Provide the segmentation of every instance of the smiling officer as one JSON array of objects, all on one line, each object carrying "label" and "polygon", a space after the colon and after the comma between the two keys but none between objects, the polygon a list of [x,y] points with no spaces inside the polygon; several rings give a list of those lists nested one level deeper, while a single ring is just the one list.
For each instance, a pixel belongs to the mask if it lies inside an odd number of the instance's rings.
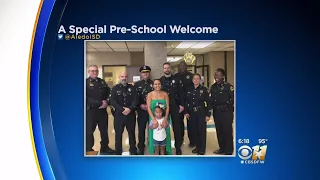
[{"label": "smiling officer", "polygon": [[151,68],[148,66],[143,66],[139,69],[141,76],[142,80],[138,81],[134,85],[139,97],[138,100],[137,110],[138,118],[137,116],[138,128],[138,137],[139,141],[138,146],[138,154],[142,155],[144,154],[145,144],[145,132],[147,123],[149,119],[149,115],[147,110],[148,108],[146,102],[146,98],[148,93],[152,91],[153,91],[153,82],[150,78],[150,74]]},{"label": "smiling officer", "polygon": [[207,133],[206,129],[207,121],[209,121],[210,117],[209,106],[208,104],[209,100],[209,95],[208,90],[207,88],[200,85],[201,76],[199,74],[195,74],[193,77],[193,83],[194,85],[189,87],[186,91],[186,116],[189,120],[188,121],[188,125],[192,126],[191,133],[192,137],[194,137],[194,140],[196,148],[192,151],[192,153],[196,153],[199,155],[204,155],[206,151],[206,133]]},{"label": "smiling officer", "polygon": [[182,153],[181,148],[182,144],[181,131],[184,129],[181,129],[180,113],[185,111],[184,110],[184,104],[185,104],[183,84],[182,84],[181,80],[171,74],[171,67],[170,63],[164,63],[163,66],[164,75],[160,79],[163,91],[167,92],[169,96],[170,106],[169,106],[173,129],[175,142],[176,154],[177,155],[182,155]]},{"label": "smiling officer", "polygon": [[213,115],[215,123],[217,136],[220,149],[213,152],[219,154],[232,155],[234,150],[233,141],[233,128],[232,126],[234,113],[233,115],[234,95],[234,87],[230,84],[224,80],[225,72],[223,68],[218,68],[215,73],[215,78],[216,82],[211,86],[210,91],[211,94],[210,99],[211,105],[211,109],[213,109]]},{"label": "smiling officer", "polygon": [[94,138],[93,134],[95,130],[97,125],[99,129],[101,138],[101,145],[100,154],[114,154],[115,151],[109,148],[108,143],[109,145],[108,128],[108,115],[106,109],[108,105],[107,101],[110,93],[110,89],[103,79],[97,77],[99,73],[97,65],[90,65],[88,72],[90,77],[86,79],[86,108],[87,106],[86,113],[86,152],[90,152],[94,150],[92,148],[94,144]]},{"label": "smiling officer", "polygon": [[112,88],[110,100],[111,104],[114,108],[114,119],[115,135],[116,155],[122,155],[123,150],[122,149],[122,137],[125,126],[129,134],[130,155],[136,155],[137,153],[136,147],[135,132],[136,116],[135,112],[138,101],[135,88],[130,84],[128,84],[127,80],[128,76],[126,72],[124,72],[119,74],[119,84],[118,84]]},{"label": "smiling officer", "polygon": [[[188,67],[185,61],[181,61],[179,65],[179,72],[174,75],[176,77],[182,82],[184,89],[185,90],[193,86],[192,77],[193,79],[193,74],[187,70],[187,66]],[[189,147],[193,147],[196,145],[195,140],[192,135],[193,135],[192,131],[194,131],[193,126],[189,124],[188,117],[187,119],[187,129],[189,141]],[[184,126],[185,128],[184,121],[184,112],[180,113],[180,114],[181,132],[182,143],[183,142],[184,136]]]}]

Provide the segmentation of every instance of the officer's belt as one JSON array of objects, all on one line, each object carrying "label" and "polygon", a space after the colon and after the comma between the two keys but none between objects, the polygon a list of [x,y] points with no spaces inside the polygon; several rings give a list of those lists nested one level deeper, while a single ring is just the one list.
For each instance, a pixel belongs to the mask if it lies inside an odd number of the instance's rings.
[{"label": "officer's belt", "polygon": [[192,112],[198,112],[204,109],[204,106],[195,106],[193,107],[189,107],[189,110]]}]

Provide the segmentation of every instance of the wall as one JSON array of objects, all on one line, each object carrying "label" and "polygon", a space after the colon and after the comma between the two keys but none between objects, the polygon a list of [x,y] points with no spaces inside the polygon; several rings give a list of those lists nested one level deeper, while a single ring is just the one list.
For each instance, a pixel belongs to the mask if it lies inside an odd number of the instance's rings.
[{"label": "wall", "polygon": [[[93,52],[89,53],[87,53],[87,57],[87,67],[92,64],[96,64],[99,68],[100,74],[99,72],[99,77],[102,77],[102,65],[116,65],[139,66],[144,66],[144,52],[97,52],[99,53]],[[204,65],[209,65],[210,86],[214,83],[214,73],[215,69],[220,68],[225,69],[225,52],[219,51],[215,51],[204,54]],[[230,84],[234,85],[235,61],[234,52],[227,52],[227,80]],[[200,56],[196,62],[196,65],[202,65],[202,59]],[[177,64],[180,62],[172,63],[173,64]]]},{"label": "wall", "polygon": [[89,65],[97,65],[99,70],[99,77],[102,78],[102,72],[103,74],[102,65],[131,65],[130,53],[124,52],[87,52],[86,57],[87,64],[86,62],[87,69]]},{"label": "wall", "polygon": [[87,61],[86,65],[87,69],[89,65],[97,65],[99,70],[99,77],[102,78],[102,72],[103,74],[102,65],[118,65],[137,66],[143,66],[144,64],[144,53],[142,52],[87,52],[86,57],[86,61]]},{"label": "wall", "polygon": [[230,84],[234,85],[235,83],[234,84],[235,68],[235,61],[234,52],[227,52],[227,80]]},{"label": "wall", "polygon": [[205,54],[204,57],[204,63],[205,65],[209,65],[209,70],[210,82],[210,86],[215,83],[214,76],[215,70],[218,68],[223,68],[224,70],[224,52],[216,51],[218,52],[210,52]]},{"label": "wall", "polygon": [[[225,67],[225,52],[219,51],[213,51],[215,52],[210,52],[205,54],[204,57],[204,65],[209,65],[210,73],[209,72],[210,80],[210,85],[214,84],[215,80],[214,79],[214,71],[218,68],[222,68],[226,70]],[[227,80],[230,84],[234,85],[234,71],[235,73],[234,66],[234,52],[230,52],[227,52]]]},{"label": "wall", "polygon": [[[119,72],[120,73],[124,71],[125,71],[125,67],[124,66],[120,67],[122,66],[116,66],[114,67],[104,67],[104,72],[112,72],[113,74],[113,83],[111,84],[108,83],[108,81],[106,81],[110,87],[111,87],[116,84],[118,83]],[[100,73],[102,77],[102,74],[103,72]]]},{"label": "wall", "polygon": [[145,61],[144,54],[144,52],[130,52],[130,58],[132,67],[133,66],[143,66]]}]

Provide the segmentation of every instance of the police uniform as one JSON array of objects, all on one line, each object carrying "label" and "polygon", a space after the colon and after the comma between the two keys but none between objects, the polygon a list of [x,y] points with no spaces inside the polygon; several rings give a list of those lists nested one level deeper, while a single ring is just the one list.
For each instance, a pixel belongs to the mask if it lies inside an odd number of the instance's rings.
[{"label": "police uniform", "polygon": [[211,95],[210,99],[211,103],[211,107],[213,110],[213,115],[215,123],[218,141],[220,149],[216,152],[223,154],[231,155],[232,154],[234,150],[233,141],[233,129],[232,125],[233,121],[233,110],[234,94],[234,90],[232,85],[227,82],[222,81],[220,84],[216,83],[211,86],[210,91]]},{"label": "police uniform", "polygon": [[209,97],[208,90],[207,88],[200,85],[199,86],[195,88],[194,86],[189,87],[186,91],[186,109],[185,113],[189,114],[190,116],[188,123],[192,128],[190,133],[193,138],[194,138],[196,147],[197,148],[192,151],[194,153],[198,153],[198,155],[203,155],[205,154],[206,146],[206,117],[210,117],[209,106]]},{"label": "police uniform", "polygon": [[105,100],[107,101],[110,93],[110,89],[107,85],[103,79],[99,78],[93,79],[90,77],[86,79],[86,137],[86,151],[93,151],[92,148],[94,144],[94,138],[93,134],[95,130],[97,125],[98,125],[101,137],[101,146],[100,153],[114,153],[114,151],[108,147],[109,142],[108,131],[108,116],[106,108],[100,109],[98,108],[102,105],[102,101]]},{"label": "police uniform", "polygon": [[[182,81],[185,90],[186,89],[190,87],[193,86],[192,77],[193,79],[193,74],[188,71],[184,72],[186,73],[182,73],[180,72],[175,74],[175,77]],[[194,138],[192,136],[192,132],[191,134],[192,128],[192,127],[193,126],[189,125],[189,121],[187,121],[187,126],[189,142],[190,142],[189,146],[193,147],[195,144]],[[182,142],[184,138],[184,132],[185,134],[184,127],[184,112],[182,112],[181,114],[180,112],[180,117],[181,129],[182,129],[181,134]]]},{"label": "police uniform", "polygon": [[[138,124],[138,137],[139,141],[138,146],[139,152],[140,154],[144,154],[145,142],[145,132],[147,123],[149,119],[149,115],[147,110],[144,110],[139,107],[141,106],[139,105],[146,104],[146,100],[147,94],[152,91],[153,91],[153,81],[149,79],[145,80],[141,80],[135,83],[134,86],[136,90],[139,97],[137,108],[137,112],[138,116],[137,118]],[[146,72],[150,72],[151,70],[152,69],[148,66],[144,66],[139,69],[139,70],[141,73]]]},{"label": "police uniform", "polygon": [[179,105],[183,107],[185,102],[184,97],[183,83],[177,78],[172,75],[170,77],[162,76],[160,79],[162,87],[162,90],[168,93],[170,104],[169,106],[170,110],[169,112],[171,117],[174,134],[176,152],[177,156],[182,154],[181,149],[182,142],[181,135],[181,131],[184,129],[181,129],[180,117],[179,110]]},{"label": "police uniform", "polygon": [[[135,130],[136,118],[135,111],[138,99],[136,95],[136,91],[134,87],[130,83],[125,86],[121,84],[118,84],[112,88],[110,100],[112,107],[113,105],[114,111],[114,120],[115,136],[115,140],[116,154],[118,155],[122,155],[122,137],[125,126],[126,128],[129,136],[130,154],[137,154],[136,149]],[[124,110],[124,108],[122,107],[127,107],[132,111],[127,115],[121,114]]]}]

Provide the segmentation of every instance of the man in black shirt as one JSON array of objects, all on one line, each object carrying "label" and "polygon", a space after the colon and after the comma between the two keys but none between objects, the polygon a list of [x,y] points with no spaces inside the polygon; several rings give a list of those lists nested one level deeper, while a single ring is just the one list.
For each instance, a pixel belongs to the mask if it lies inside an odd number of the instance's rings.
[{"label": "man in black shirt", "polygon": [[224,69],[218,68],[215,73],[215,78],[216,82],[211,86],[210,91],[211,95],[210,99],[211,105],[211,109],[213,109],[213,115],[215,123],[218,141],[220,149],[213,152],[219,154],[232,155],[234,150],[233,141],[233,126],[232,128],[233,120],[234,90],[233,86],[227,82],[224,81],[225,73]]},{"label": "man in black shirt", "polygon": [[171,73],[171,67],[169,63],[164,63],[163,66],[164,71],[164,75],[160,79],[162,87],[162,91],[163,90],[168,93],[169,97],[169,106],[170,112],[169,112],[171,117],[174,134],[176,152],[177,156],[182,154],[181,147],[182,143],[181,134],[182,128],[181,130],[180,116],[179,112],[180,113],[184,111],[184,102],[185,104],[184,95],[183,85],[182,82],[178,78],[173,76]]},{"label": "man in black shirt", "polygon": [[100,154],[113,154],[114,150],[110,149],[108,145],[109,144],[108,129],[108,115],[106,109],[108,105],[107,102],[110,93],[110,89],[102,78],[97,77],[99,72],[97,65],[90,65],[88,72],[90,77],[86,79],[86,152],[90,152],[94,150],[92,148],[94,144],[94,138],[93,134],[95,130],[97,125],[98,125],[100,131],[101,141],[101,145]]},{"label": "man in black shirt", "polygon": [[111,93],[110,102],[114,109],[114,117],[115,137],[116,155],[122,155],[123,150],[122,149],[122,137],[125,126],[129,134],[130,155],[136,155],[137,153],[136,147],[135,132],[136,116],[135,112],[138,101],[137,93],[133,85],[127,83],[127,77],[128,79],[127,73],[124,72],[119,74],[119,84],[113,87]]},{"label": "man in black shirt", "polygon": [[138,152],[141,156],[142,155],[144,154],[145,144],[145,136],[146,126],[148,122],[149,118],[148,109],[146,102],[146,98],[148,93],[152,91],[153,91],[153,82],[150,78],[150,74],[151,68],[148,66],[142,66],[139,70],[141,74],[142,80],[139,81],[134,84],[134,86],[138,94],[139,98],[137,108],[138,118],[137,116],[138,126],[138,137],[139,141],[138,146]]},{"label": "man in black shirt", "polygon": [[[175,77],[182,81],[184,89],[185,90],[188,88],[193,86],[192,77],[193,79],[193,74],[187,71],[187,64],[184,62],[186,61],[181,61],[179,65],[179,72],[175,74]],[[196,143],[195,144],[195,140],[193,137],[191,132],[193,131],[192,128],[193,128],[191,124],[190,126],[188,119],[187,121],[187,127],[189,142],[189,147],[194,147]],[[182,141],[183,143],[184,135],[184,113],[183,111],[180,115],[181,131],[181,135]]]}]

